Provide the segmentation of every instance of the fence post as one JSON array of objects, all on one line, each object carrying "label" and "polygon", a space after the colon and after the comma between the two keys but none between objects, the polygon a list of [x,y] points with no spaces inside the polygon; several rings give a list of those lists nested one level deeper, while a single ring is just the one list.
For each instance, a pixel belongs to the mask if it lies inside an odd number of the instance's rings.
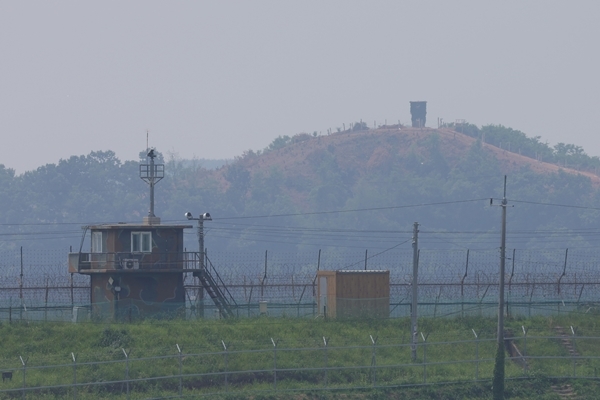
[{"label": "fence post", "polygon": [[580,303],[580,300],[582,295],[583,289],[584,291],[585,284],[582,284],[579,295],[577,301],[576,307],[579,307]]},{"label": "fence post", "polygon": [[273,340],[275,339],[271,338],[271,341],[273,345],[273,378],[274,390],[277,390],[277,343]]},{"label": "fence post", "polygon": [[576,377],[576,359],[575,340],[575,329],[572,327],[574,326],[570,326],[572,334],[572,338],[573,352],[573,377]]},{"label": "fence post", "polygon": [[268,261],[268,250],[265,251],[264,271],[264,275],[261,281],[261,300],[263,299],[264,295],[264,285],[266,278],[267,280]]},{"label": "fence post", "polygon": [[26,397],[26,366],[28,359],[29,358],[23,359],[23,357],[21,356],[19,356],[20,360],[22,364],[22,390],[22,398],[25,399]]},{"label": "fence post", "polygon": [[179,367],[179,388],[178,393],[181,398],[182,394],[182,352],[180,347],[177,343],[176,346],[178,351]]},{"label": "fence post", "polygon": [[74,307],[74,288],[73,273],[71,273],[70,281],[70,285],[71,303],[71,307]]},{"label": "fence post", "polygon": [[224,362],[225,374],[224,378],[225,386],[225,390],[227,393],[228,389],[228,352],[227,347],[223,340],[221,342],[224,349]]},{"label": "fence post", "polygon": [[478,335],[473,328],[472,331],[475,337],[476,343],[475,355],[476,361],[475,380],[478,380],[479,378],[479,339]]},{"label": "fence post", "polygon": [[328,383],[328,340],[323,335],[324,349],[324,386],[327,387]]},{"label": "fence post", "polygon": [[24,304],[23,293],[23,248],[21,245],[20,250],[20,281],[19,286],[20,306],[20,321],[22,321],[23,317],[23,306]]},{"label": "fence post", "polygon": [[305,292],[307,288],[307,284],[305,284],[297,305],[297,316],[299,319],[300,315],[300,308],[301,302],[303,298]]},{"label": "fence post", "polygon": [[20,250],[20,271],[19,290],[19,295],[20,299],[23,299],[23,253],[23,248],[21,245]]},{"label": "fence post", "polygon": [[482,317],[483,302],[491,285],[492,284],[488,284],[479,303],[479,316]]},{"label": "fence post", "polygon": [[73,399],[76,400],[77,398],[77,382],[76,363],[76,357],[73,352],[71,354],[73,362]]},{"label": "fence post", "polygon": [[424,335],[421,331],[421,335],[423,342],[423,383],[427,383],[427,362],[426,357],[427,355],[426,350],[426,346],[427,342],[426,341],[429,335],[430,334]]},{"label": "fence post", "polygon": [[509,304],[511,299],[512,293],[512,280],[514,276],[515,263],[516,253],[516,249],[513,249],[512,262],[512,268],[511,273],[508,284],[508,297],[506,303],[506,314],[510,319],[510,308]]},{"label": "fence post", "polygon": [[376,385],[376,347],[377,337],[373,338],[373,336],[369,335],[370,338],[372,343],[372,358],[371,362],[372,372],[372,382],[374,388]]},{"label": "fence post", "polygon": [[466,259],[465,272],[461,280],[461,317],[464,317],[464,282],[467,276],[468,272],[469,260],[469,255],[470,251],[471,250],[467,249]]},{"label": "fence post", "polygon": [[528,329],[527,329],[523,326],[522,325],[522,329],[524,336],[524,340],[523,355],[523,373],[525,376],[527,369],[527,360],[526,356],[527,352],[527,335]]},{"label": "fence post", "polygon": [[[250,282],[251,286],[247,304],[247,309],[248,317],[250,317],[251,309],[251,302],[253,291],[254,285],[251,280]],[[245,275],[244,277],[244,283],[245,281]]]},{"label": "fence post", "polygon": [[[318,274],[320,270],[321,256],[321,250],[320,248],[318,253],[317,268],[317,273],[316,273],[312,283],[313,298],[316,298],[317,293],[316,292],[316,282]],[[317,301],[313,301],[313,317],[317,316],[316,312]]]},{"label": "fence post", "polygon": [[535,287],[535,283],[532,283],[531,294],[530,292],[529,308],[528,317],[531,318],[531,317],[532,299]]},{"label": "fence post", "polygon": [[126,385],[126,390],[127,400],[131,399],[130,398],[129,376],[129,355],[122,347],[122,350],[125,356],[126,360],[126,369],[125,373]]},{"label": "fence post", "polygon": [[561,282],[562,278],[566,275],[566,271],[568,258],[568,247],[565,252],[565,257],[563,267],[563,271],[561,275],[558,280],[557,285],[557,294],[560,295],[561,293]]},{"label": "fence post", "polygon": [[47,321],[48,300],[49,290],[49,285],[48,278],[46,279],[45,298],[44,317],[44,321]]},{"label": "fence post", "polygon": [[437,306],[439,302],[439,298],[441,297],[442,287],[441,285],[439,288],[438,296],[437,294],[436,300],[434,305],[434,309],[433,318],[437,317],[436,316],[437,308]]}]

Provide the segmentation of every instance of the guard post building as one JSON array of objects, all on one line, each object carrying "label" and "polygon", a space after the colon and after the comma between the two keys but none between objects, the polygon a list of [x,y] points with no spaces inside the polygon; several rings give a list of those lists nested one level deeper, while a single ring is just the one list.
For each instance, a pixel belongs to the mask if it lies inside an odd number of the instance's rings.
[{"label": "guard post building", "polygon": [[195,271],[198,256],[189,256],[184,251],[184,229],[193,227],[189,225],[181,225],[161,224],[160,219],[154,215],[154,186],[164,175],[164,164],[154,164],[155,150],[149,150],[148,157],[151,163],[140,165],[140,177],[150,185],[150,211],[141,223],[122,223],[85,226],[84,239],[89,229],[91,240],[90,251],[85,253],[81,247],[79,252],[68,254],[69,272],[82,274],[90,276],[90,297],[92,318],[125,320],[142,317],[163,315],[168,316],[181,314],[185,308],[185,295],[183,283],[183,273]]}]

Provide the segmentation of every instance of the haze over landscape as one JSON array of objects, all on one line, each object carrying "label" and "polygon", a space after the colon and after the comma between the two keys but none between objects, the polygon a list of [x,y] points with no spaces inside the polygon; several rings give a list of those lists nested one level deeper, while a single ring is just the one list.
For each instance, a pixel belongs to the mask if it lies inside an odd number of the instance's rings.
[{"label": "haze over landscape", "polygon": [[[439,206],[435,209],[405,209],[395,212],[358,214],[353,221],[344,215],[298,217],[305,213],[481,199],[500,195],[502,176],[509,173],[510,194],[517,200],[560,203],[588,207],[589,211],[567,209],[548,214],[548,209],[522,204],[514,228],[567,229],[563,241],[589,247],[596,239],[577,230],[596,226],[600,163],[594,113],[600,104],[597,71],[600,65],[594,42],[600,31],[593,18],[600,9],[596,2],[579,2],[577,8],[562,2],[505,2],[497,5],[466,1],[418,3],[382,2],[218,3],[136,1],[124,3],[43,2],[32,8],[18,1],[0,4],[0,44],[3,50],[0,99],[4,145],[0,150],[0,174],[5,240],[0,240],[0,248],[13,249],[38,235],[46,235],[45,248],[72,245],[81,232],[67,225],[114,221],[139,221],[147,212],[147,188],[137,177],[147,138],[167,165],[167,179],[157,188],[157,213],[166,220],[181,221],[183,212],[201,207],[219,219],[294,214],[291,218],[268,221],[272,226],[297,228],[296,233],[262,232],[253,226],[214,224],[208,242],[212,248],[234,250],[272,246],[292,250],[325,245],[326,238],[311,239],[309,229],[372,229],[393,232],[419,220],[434,231],[473,231],[464,241],[481,246],[486,232],[498,232],[498,216],[484,204]],[[427,129],[410,130],[409,101],[427,100]],[[513,246],[549,246],[549,239],[514,238]]]},{"label": "haze over landscape", "polygon": [[0,82],[1,133],[0,163],[19,173],[90,151],[113,150],[121,160],[137,160],[140,149],[146,148],[146,131],[150,131],[150,145],[183,158],[230,159],[248,149],[264,149],[276,136],[328,131],[362,119],[368,126],[409,122],[409,100],[428,100],[428,126],[435,127],[438,117],[450,123],[461,118],[478,125],[504,124],[551,143],[567,142],[582,146],[590,156],[600,155],[595,113],[600,105],[599,60],[595,42],[600,33],[596,20],[600,5],[593,1],[567,2],[549,1],[486,3],[470,1],[437,2],[347,1],[284,3],[273,1],[247,2],[168,2],[146,1],[86,3],[72,1],[28,3],[12,1],[0,3],[0,47],[2,51]]},{"label": "haze over landscape", "polygon": [[0,309],[2,397],[83,398],[299,398],[505,399],[596,398],[598,391],[600,256],[600,136],[594,119],[600,106],[599,2],[546,0],[489,2],[469,0],[414,2],[388,0],[274,1],[30,1],[0,1]]},{"label": "haze over landscape", "polygon": [[[497,209],[489,206],[489,198],[501,198],[503,176],[508,175],[508,195],[516,207],[510,211],[508,245],[514,248],[553,248],[557,246],[592,250],[596,248],[600,203],[600,158],[587,155],[580,146],[561,144],[551,147],[514,129],[492,125],[480,127],[468,124],[437,129],[408,127],[395,125],[369,129],[365,123],[355,122],[350,129],[325,135],[302,134],[278,137],[262,150],[246,152],[227,164],[212,170],[193,160],[166,159],[159,151],[157,162],[165,162],[165,177],[156,188],[156,213],[166,222],[185,223],[184,212],[211,212],[214,220],[207,224],[206,245],[213,252],[244,252],[265,249],[290,252],[327,248],[335,252],[344,252],[347,247],[384,250],[404,244],[409,247],[410,227],[417,220],[423,227],[422,248],[496,248],[500,230]],[[0,249],[15,251],[21,245],[46,250],[82,246],[80,226],[108,222],[139,222],[148,212],[148,187],[138,177],[139,161],[121,161],[111,150],[75,157],[20,175],[0,167],[0,194],[4,207],[0,220]],[[187,246],[193,248],[197,239],[191,229],[187,235]]]}]

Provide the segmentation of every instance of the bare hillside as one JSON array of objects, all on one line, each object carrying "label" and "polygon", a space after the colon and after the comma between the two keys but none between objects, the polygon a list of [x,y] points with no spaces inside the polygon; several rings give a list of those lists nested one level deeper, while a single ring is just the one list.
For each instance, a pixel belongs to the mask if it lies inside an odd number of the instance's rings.
[{"label": "bare hillside", "polygon": [[[350,171],[359,176],[374,168],[383,168],[395,157],[404,157],[411,153],[418,154],[426,161],[431,156],[426,149],[427,142],[432,136],[436,136],[444,159],[451,168],[468,152],[476,139],[451,129],[407,128],[394,126],[358,131],[349,131],[314,137],[307,134],[294,135],[292,143],[280,149],[259,154],[248,153],[237,161],[253,175],[259,172],[267,173],[274,168],[279,169],[288,178],[316,179],[323,172],[316,167],[327,153],[335,156],[338,167],[343,170]],[[572,174],[579,174],[590,178],[595,186],[600,186],[600,177],[590,172],[579,171],[540,161],[484,143],[484,148],[493,154],[500,164],[504,174],[527,167],[538,173],[555,173],[560,170]],[[218,172],[216,176],[227,187],[226,180],[222,178],[226,168]]]}]

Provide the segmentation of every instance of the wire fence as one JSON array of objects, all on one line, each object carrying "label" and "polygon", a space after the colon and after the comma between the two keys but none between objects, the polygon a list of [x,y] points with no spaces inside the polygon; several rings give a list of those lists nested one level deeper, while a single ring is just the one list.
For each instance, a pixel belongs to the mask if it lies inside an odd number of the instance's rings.
[{"label": "wire fence", "polygon": [[[282,392],[399,387],[448,383],[488,381],[492,378],[496,340],[474,331],[459,333],[420,333],[416,357],[412,357],[412,344],[369,336],[364,342],[351,345],[332,345],[336,338],[318,338],[317,345],[306,347],[281,346],[277,338],[268,338],[263,347],[252,349],[236,349],[236,345],[221,340],[216,351],[190,352],[173,343],[171,353],[138,358],[131,349],[115,348],[101,359],[88,355],[71,353],[67,359],[54,361],[30,359],[24,354],[12,360],[0,360],[3,380],[0,395],[5,396],[73,398],[107,397],[122,398],[210,397],[219,394]],[[600,358],[597,354],[600,337],[578,336],[575,331],[549,336],[529,335],[523,328],[523,334],[506,337],[507,352],[506,379],[515,379],[537,374],[556,378],[597,378]]]},{"label": "wire fence", "polygon": [[[412,279],[412,251],[394,250],[381,254],[372,254],[368,251],[283,253],[268,252],[226,253],[211,253],[209,258],[239,306],[237,312],[241,316],[259,315],[260,302],[268,302],[270,315],[302,316],[314,316],[316,312],[316,273],[321,270],[362,269],[390,271],[390,317],[409,316]],[[526,316],[545,315],[578,309],[595,309],[600,287],[600,249],[508,249],[506,284],[507,313]],[[66,250],[41,251],[25,249],[0,253],[0,319],[61,320],[77,319],[90,305],[90,285],[88,276],[68,273]],[[419,311],[422,316],[485,315],[493,313],[497,298],[499,253],[498,249],[486,250],[421,250],[419,256]],[[184,274],[184,285],[186,292],[185,314],[190,318],[218,316],[212,305],[199,297],[200,282],[190,274]]]},{"label": "wire fence", "polygon": [[[80,323],[87,322],[107,322],[113,319],[124,322],[135,322],[141,318],[135,313],[136,301],[128,301],[126,308],[118,316],[109,311],[111,306],[110,302],[82,303],[75,306],[55,304],[32,306],[26,304],[4,307],[0,307],[0,321],[11,323],[16,322],[39,322],[56,321]],[[539,300],[515,301],[507,300],[505,314],[511,317],[524,317],[562,315],[577,311],[595,315],[600,312],[600,302],[585,302],[538,299]],[[460,301],[428,302],[420,300],[418,304],[418,316],[425,318],[469,317],[493,317],[497,315],[498,307],[497,299],[491,298],[486,301],[475,299],[467,299]],[[266,315],[270,317],[316,318],[324,316],[319,310],[316,301],[293,303],[271,302],[257,302],[239,303],[231,309],[234,316],[251,318]],[[170,309],[153,314],[151,318],[168,319],[184,318],[188,320],[205,319],[223,319],[221,311],[210,299],[191,303],[170,303]],[[370,319],[375,317],[368,313],[367,303],[381,303],[381,299],[360,299],[361,304],[357,308],[351,304],[358,300],[338,298],[338,304],[345,303],[347,308],[358,310],[353,316],[369,315]],[[389,305],[389,313],[384,317],[395,318],[411,317],[411,303],[391,303]],[[342,315],[337,317],[345,320],[349,316]],[[360,313],[361,307],[366,310]]]}]

